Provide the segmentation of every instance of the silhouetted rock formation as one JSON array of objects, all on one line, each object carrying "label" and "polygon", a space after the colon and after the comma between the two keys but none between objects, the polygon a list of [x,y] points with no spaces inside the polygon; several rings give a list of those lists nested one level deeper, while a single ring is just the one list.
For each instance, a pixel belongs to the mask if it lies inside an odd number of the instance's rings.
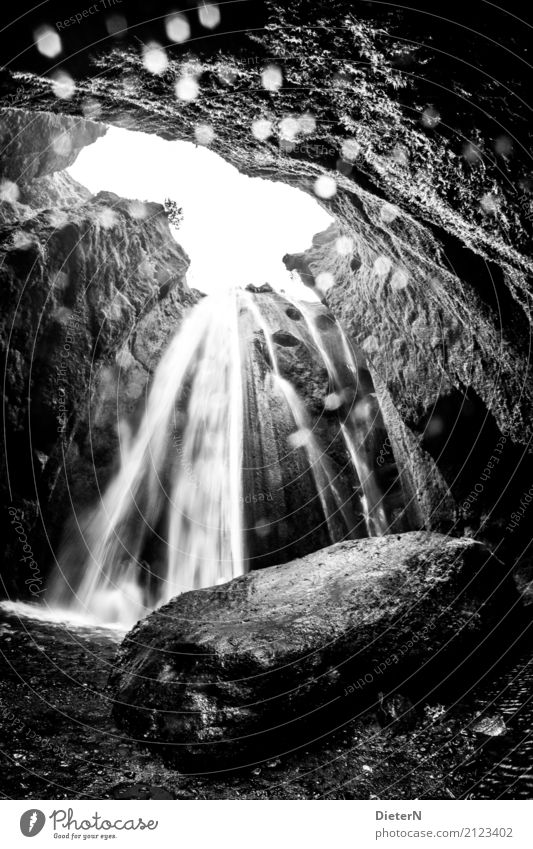
[{"label": "silhouetted rock formation", "polygon": [[[344,713],[351,716],[402,682],[402,691],[427,693],[452,670],[468,675],[462,664],[493,627],[517,617],[518,596],[511,580],[502,580],[500,565],[485,547],[469,539],[453,539],[424,531],[337,544],[291,563],[255,572],[218,587],[183,594],[140,622],[124,640],[112,678],[115,718],[129,735],[158,744],[156,750],[192,771],[251,763],[258,756],[273,757],[290,748],[337,724]],[[482,672],[478,656],[476,674]],[[448,694],[453,682],[446,680]],[[334,718],[327,716],[332,705]]]}]

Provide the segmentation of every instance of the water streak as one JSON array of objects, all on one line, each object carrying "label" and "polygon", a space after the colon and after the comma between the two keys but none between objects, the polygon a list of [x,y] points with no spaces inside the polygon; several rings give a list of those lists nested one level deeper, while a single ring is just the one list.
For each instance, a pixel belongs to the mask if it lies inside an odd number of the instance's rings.
[{"label": "water streak", "polygon": [[[361,485],[363,495],[361,501],[369,536],[378,536],[389,532],[391,518],[387,514],[385,499],[377,478],[371,441],[376,423],[375,416],[367,399],[358,394],[359,382],[358,366],[351,346],[341,326],[335,323],[335,337],[341,340],[343,355],[343,361],[333,355],[327,344],[327,333],[323,334],[319,331],[312,308],[307,304],[288,299],[301,311],[318,353],[325,365],[330,380],[332,393],[337,399],[340,407],[347,399],[351,401],[345,421],[341,423],[341,431],[345,444]],[[340,362],[347,366],[350,377],[341,371]]]},{"label": "water streak", "polygon": [[[81,529],[88,556],[80,571],[79,542],[67,545],[61,556],[61,574],[56,576],[48,596],[49,602],[84,611],[99,621],[135,621],[153,607],[186,590],[228,581],[244,572],[240,504],[242,461],[242,391],[236,293],[203,299],[189,314],[158,365],[140,429],[130,443],[122,446],[120,469],[104,494],[100,506]],[[167,548],[157,575],[142,560],[143,550],[150,537],[157,537]],[[83,578],[77,585],[76,576],[81,572]]]}]

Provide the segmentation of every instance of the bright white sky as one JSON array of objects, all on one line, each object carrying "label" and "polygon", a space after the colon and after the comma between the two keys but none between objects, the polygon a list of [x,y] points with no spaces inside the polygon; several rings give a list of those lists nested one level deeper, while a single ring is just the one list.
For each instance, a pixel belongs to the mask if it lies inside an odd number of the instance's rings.
[{"label": "bright white sky", "polygon": [[283,254],[302,251],[309,247],[314,234],[327,228],[333,219],[310,195],[283,184],[246,176],[209,149],[188,142],[166,141],[156,136],[110,127],[105,136],[82,150],[74,164],[68,169],[73,178],[95,193],[101,190],[111,191],[123,197],[163,203],[166,197],[172,198],[183,208],[184,218],[179,230],[171,230],[192,260],[187,277],[189,285],[209,294],[228,286],[269,283],[276,289],[282,289],[298,298],[314,300],[313,293],[297,280],[293,281],[281,261]]}]

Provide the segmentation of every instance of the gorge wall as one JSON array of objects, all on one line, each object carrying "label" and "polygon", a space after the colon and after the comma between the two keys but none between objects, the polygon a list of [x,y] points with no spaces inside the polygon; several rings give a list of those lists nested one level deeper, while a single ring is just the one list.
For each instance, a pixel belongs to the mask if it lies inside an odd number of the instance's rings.
[{"label": "gorge wall", "polygon": [[[1,244],[3,261],[0,270],[2,296],[0,336],[5,384],[4,405],[6,451],[3,456],[3,504],[12,506],[32,540],[33,554],[46,569],[52,551],[67,528],[77,522],[77,514],[94,501],[112,473],[118,450],[118,423],[124,416],[134,420],[158,357],[186,311],[199,297],[185,283],[189,258],[171,236],[166,215],[161,205],[123,199],[104,191],[94,197],[63,172],[81,149],[106,131],[100,124],[41,113],[34,115],[11,109],[2,121],[4,151]],[[24,589],[24,575],[16,565],[6,576],[7,590],[18,593]],[[20,551],[8,531],[8,559],[18,565]]]},{"label": "gorge wall", "polygon": [[[532,187],[527,97],[531,69],[523,64],[528,34],[504,11],[477,2],[458,12],[448,4],[413,3],[410,10],[337,0],[323,8],[304,0],[285,5],[273,1],[224,10],[220,36],[204,38],[190,15],[193,39],[173,44],[165,33],[166,7],[155,5],[152,23],[133,8],[126,15],[131,32],[96,43],[96,23],[61,33],[62,54],[53,61],[33,54],[13,61],[1,76],[2,98],[42,112],[85,117],[170,138],[194,140],[207,125],[211,148],[247,174],[286,182],[316,195],[337,221],[338,235],[310,248],[303,274],[333,274],[326,301],[364,351],[406,481],[418,500],[424,524],[454,530],[471,527],[499,542],[533,476],[529,452],[533,418],[533,389],[529,365]],[[155,74],[136,38],[155,38],[166,52]],[[56,97],[52,74],[57,61],[74,83],[68,98]],[[17,25],[18,38],[31,40],[29,29],[40,13]],[[338,254],[337,237],[350,239],[349,253]],[[494,44],[487,35],[497,27],[504,48]],[[523,524],[511,542],[521,552]],[[428,38],[428,16],[441,15]],[[136,224],[142,230],[154,227],[151,220]],[[129,308],[118,298],[118,312]]]},{"label": "gorge wall", "polygon": [[[422,526],[451,529],[497,524],[502,511],[505,516],[506,499],[498,503],[506,484],[506,476],[520,468],[523,453],[508,438],[520,393],[527,387],[527,361],[522,364],[516,351],[511,357],[497,329],[498,319],[484,311],[463,284],[446,291],[437,278],[413,279],[407,264],[399,268],[388,261],[389,254],[360,255],[360,244],[336,224],[316,236],[309,250],[283,258],[288,269],[296,272],[307,285],[317,291],[347,329],[367,360],[389,433],[390,447],[402,471],[403,485],[418,507]],[[524,386],[513,389],[509,383],[523,369]],[[322,281],[336,281],[326,292],[320,288]],[[520,427],[514,432],[517,443],[525,438]],[[394,219],[400,212],[392,207],[388,214]],[[524,486],[528,478],[519,476],[519,486]],[[486,345],[492,340],[492,352]]]}]

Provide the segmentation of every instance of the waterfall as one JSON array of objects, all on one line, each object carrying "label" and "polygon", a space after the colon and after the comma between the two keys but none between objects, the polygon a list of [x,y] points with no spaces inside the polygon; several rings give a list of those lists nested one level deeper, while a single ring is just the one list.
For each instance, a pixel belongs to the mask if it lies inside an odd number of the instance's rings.
[{"label": "waterfall", "polygon": [[[391,524],[391,518],[387,512],[385,498],[378,481],[376,473],[376,465],[371,443],[376,423],[376,417],[381,415],[379,409],[373,409],[368,397],[360,397],[356,394],[349,406],[345,421],[341,423],[341,432],[363,491],[362,502],[368,534],[372,536],[387,533]],[[300,309],[317,350],[325,365],[331,382],[332,395],[340,406],[349,394],[352,386],[359,387],[359,371],[353,350],[342,328],[336,323],[336,329],[342,345],[343,357],[339,362],[328,349],[307,304],[295,301],[289,298],[296,308]],[[342,371],[342,365],[350,371],[348,381]]]},{"label": "waterfall", "polygon": [[[121,465],[97,509],[81,530],[88,555],[82,569],[82,581],[77,584],[80,554],[78,545],[66,546],[60,557],[60,574],[55,576],[49,595],[49,603],[81,610],[100,621],[123,621],[126,625],[182,591],[225,582],[244,572],[240,502],[242,458],[242,384],[237,317],[237,297],[235,292],[201,300],[186,318],[157,367],[141,427],[129,444],[121,445]],[[165,541],[167,552],[157,577],[142,562],[143,548],[151,534]]]},{"label": "waterfall", "polygon": [[[374,470],[369,440],[373,422],[358,388],[358,367],[347,338],[331,318],[324,333],[317,326],[312,306],[289,301],[276,294],[259,295],[237,290],[203,298],[187,315],[157,367],[139,428],[133,437],[122,431],[119,468],[92,514],[79,523],[76,539],[64,544],[46,597],[49,607],[69,610],[101,623],[118,622],[128,626],[180,592],[225,582],[252,568],[279,563],[337,541],[386,532],[390,522]],[[326,401],[334,394],[345,412],[333,421]],[[307,382],[316,389],[314,403],[323,409],[319,416],[305,395]],[[292,376],[306,357],[306,372]]]},{"label": "waterfall", "polygon": [[354,517],[350,515],[349,506],[338,490],[327,455],[322,449],[312,429],[303,403],[291,383],[280,375],[278,359],[272,339],[271,331],[258,306],[250,296],[247,304],[259,327],[263,331],[273,369],[273,384],[284,400],[293,418],[296,430],[289,438],[294,446],[301,445],[305,450],[326,520],[331,542],[335,542],[352,536]]}]

